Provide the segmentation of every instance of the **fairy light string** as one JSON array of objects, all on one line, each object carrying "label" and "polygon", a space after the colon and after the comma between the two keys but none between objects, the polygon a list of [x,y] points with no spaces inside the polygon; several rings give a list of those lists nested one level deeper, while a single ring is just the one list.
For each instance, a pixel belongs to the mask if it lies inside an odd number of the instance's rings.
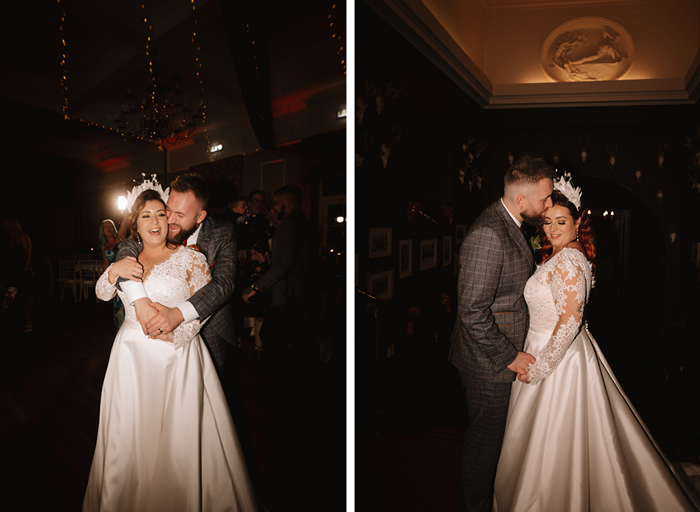
[{"label": "fairy light string", "polygon": [[[344,55],[345,55],[344,44],[342,38],[342,34],[337,33],[339,28],[335,22],[334,17],[336,6],[337,8],[336,4],[332,4],[331,11],[327,18],[332,35],[332,39],[336,40],[338,47],[336,54],[340,57],[340,62],[342,65],[343,73],[346,77],[347,73],[347,67]],[[338,15],[342,17],[342,12]]]},{"label": "fairy light string", "polygon": [[[73,120],[94,128],[99,128],[120,134],[124,140],[135,138],[143,142],[152,144],[163,150],[163,142],[155,131],[140,135],[128,134],[117,128],[75,117],[69,114],[69,103],[67,57],[67,50],[68,44],[65,31],[66,13],[62,0],[57,0],[60,12],[59,34],[61,47],[60,72],[60,82],[62,98],[61,111],[65,120]],[[152,18],[147,11],[146,2],[141,4],[143,22],[146,29],[145,55],[148,63],[150,94],[147,93],[147,101],[150,101],[150,105],[143,104],[144,116],[149,108],[154,116],[158,116],[161,110],[156,100],[157,90],[157,79],[154,67],[154,54],[152,44],[154,40]],[[192,32],[191,41],[195,49],[195,55],[196,75],[201,95],[199,106],[208,154],[210,145],[209,135],[206,125],[206,104],[204,100],[204,88],[202,76],[203,66],[201,55],[201,46],[196,42],[197,35],[198,21],[195,16],[196,12],[195,0],[191,0],[192,12],[194,19],[194,27]],[[168,117],[167,112],[163,114]]]},{"label": "fairy light string", "polygon": [[61,13],[61,21],[59,27],[62,48],[60,65],[61,79],[60,81],[63,98],[62,99],[62,111],[64,119],[68,120],[68,99],[67,80],[66,57],[66,41],[64,32],[64,28],[66,16],[61,0],[57,0]]},{"label": "fairy light string", "polygon": [[214,159],[211,150],[211,144],[209,134],[206,123],[206,104],[204,100],[205,94],[202,72],[202,66],[201,45],[197,42],[198,28],[198,21],[196,13],[196,7],[195,0],[191,0],[193,20],[193,30],[191,40],[191,42],[195,50],[196,79],[199,84],[200,93],[199,110],[201,113],[201,123],[204,133],[206,146],[206,150],[211,163]]}]

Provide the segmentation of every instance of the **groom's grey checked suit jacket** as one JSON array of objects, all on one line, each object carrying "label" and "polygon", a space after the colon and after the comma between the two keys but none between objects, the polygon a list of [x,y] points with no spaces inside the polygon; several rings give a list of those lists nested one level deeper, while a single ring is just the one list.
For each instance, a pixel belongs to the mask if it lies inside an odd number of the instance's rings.
[{"label": "groom's grey checked suit jacket", "polygon": [[450,362],[467,378],[492,382],[507,382],[515,380],[516,374],[506,367],[515,360],[518,351],[522,351],[529,320],[527,306],[523,296],[525,284],[534,271],[535,264],[532,251],[525,237],[499,199],[484,210],[471,226],[460,248],[460,270],[458,284],[458,308],[457,317],[451,340]]},{"label": "groom's grey checked suit jacket", "polygon": [[[206,257],[213,279],[188,300],[199,314],[200,321],[210,317],[201,331],[202,336],[221,375],[225,357],[225,342],[235,343],[235,331],[230,299],[234,287],[237,263],[236,243],[233,234],[233,225],[226,221],[207,217],[203,222],[197,238],[197,245]],[[118,261],[129,255],[138,258],[141,249],[131,237],[123,245],[116,256]]]}]

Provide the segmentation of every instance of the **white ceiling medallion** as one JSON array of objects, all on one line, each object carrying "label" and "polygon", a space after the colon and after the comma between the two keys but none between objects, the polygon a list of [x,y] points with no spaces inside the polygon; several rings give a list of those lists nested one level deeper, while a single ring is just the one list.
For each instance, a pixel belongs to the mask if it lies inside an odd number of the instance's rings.
[{"label": "white ceiling medallion", "polygon": [[634,58],[634,41],[625,28],[611,20],[599,17],[585,17],[571,20],[557,27],[546,39],[542,46],[541,59],[544,70],[557,82],[582,82],[615,80],[621,77],[629,68]]}]

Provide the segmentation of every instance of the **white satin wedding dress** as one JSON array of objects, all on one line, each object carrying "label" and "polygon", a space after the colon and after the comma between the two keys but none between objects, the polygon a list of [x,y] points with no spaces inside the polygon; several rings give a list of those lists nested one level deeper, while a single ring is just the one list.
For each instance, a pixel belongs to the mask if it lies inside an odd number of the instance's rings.
[{"label": "white satin wedding dress", "polygon": [[580,251],[566,247],[540,266],[526,284],[524,293],[530,312],[530,326],[523,350],[537,359],[530,372],[532,384],[524,384],[516,380],[513,385],[503,446],[495,481],[494,512],[601,512],[646,511],[663,512],[699,510],[700,502],[692,487],[681,479],[663,454],[622,389],[583,320],[585,307],[593,282],[590,263]]},{"label": "white satin wedding dress", "polygon": [[[255,499],[239,442],[223,391],[212,360],[199,334],[199,320],[180,325],[174,332],[175,343],[146,338],[136,318],[134,308],[119,291],[126,310],[125,320],[115,339],[103,384],[97,442],[83,505],[83,512],[167,511],[252,512],[256,510]],[[182,246],[166,261],[154,267],[144,283],[149,299],[172,308],[183,302],[211,279],[204,255]],[[106,271],[96,284],[97,297],[110,301],[117,288],[108,281]]]}]

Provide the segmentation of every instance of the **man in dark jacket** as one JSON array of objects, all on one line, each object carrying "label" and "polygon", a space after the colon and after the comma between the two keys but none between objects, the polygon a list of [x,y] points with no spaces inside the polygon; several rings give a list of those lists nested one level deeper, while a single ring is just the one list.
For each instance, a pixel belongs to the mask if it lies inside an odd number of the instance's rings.
[{"label": "man in dark jacket", "polygon": [[283,353],[289,346],[307,360],[318,357],[318,343],[314,336],[316,317],[316,287],[311,273],[317,256],[318,239],[316,234],[301,208],[302,193],[300,188],[294,185],[287,185],[277,190],[274,197],[273,210],[281,222],[276,231],[272,243],[270,268],[253,286],[244,292],[243,299],[247,302],[256,294],[272,289],[271,307],[266,316],[261,335],[265,346]]}]

